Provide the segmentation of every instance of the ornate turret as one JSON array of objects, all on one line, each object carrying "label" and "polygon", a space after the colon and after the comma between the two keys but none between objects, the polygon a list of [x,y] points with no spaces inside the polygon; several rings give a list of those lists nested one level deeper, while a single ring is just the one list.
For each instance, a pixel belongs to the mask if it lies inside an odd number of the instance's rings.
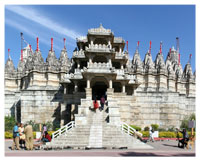
[{"label": "ornate turret", "polygon": [[167,72],[169,76],[174,76],[175,74],[174,69],[173,71],[173,66],[172,65],[170,56],[168,54],[166,61],[166,66]]},{"label": "ornate turret", "polygon": [[30,54],[27,58],[25,66],[25,70],[27,71],[31,71],[33,68],[33,58],[34,58],[33,54]]},{"label": "ornate turret", "polygon": [[159,52],[156,57],[155,64],[155,68],[156,68],[158,72],[165,72],[166,70],[166,68],[164,60],[162,53]]},{"label": "ornate turret", "polygon": [[173,66],[178,64],[178,54],[174,47],[175,46],[172,46],[171,51],[169,54],[170,54],[170,58],[173,65]]},{"label": "ornate turret", "polygon": [[152,57],[149,51],[145,54],[144,63],[144,68],[145,72],[153,71],[153,70],[155,67],[154,68],[155,64],[153,62]]},{"label": "ornate turret", "polygon": [[132,62],[134,71],[138,72],[136,71],[142,71],[143,65],[143,64],[141,60],[140,55],[138,51],[139,50],[136,50],[134,55],[133,58]]},{"label": "ornate turret", "polygon": [[13,63],[12,59],[9,57],[5,65],[5,76],[8,77],[15,77],[16,76],[15,73],[16,75],[16,70]]},{"label": "ornate turret", "polygon": [[110,29],[105,29],[102,25],[101,23],[99,28],[93,28],[88,30],[88,34],[93,35],[113,35],[113,31],[112,33]]},{"label": "ornate turret", "polygon": [[183,73],[183,77],[182,75],[183,79],[184,79],[188,81],[194,79],[193,72],[192,74],[192,69],[190,63],[187,63],[185,66]]},{"label": "ornate turret", "polygon": [[177,80],[180,80],[182,78],[183,70],[181,65],[176,65],[175,68],[175,73]]},{"label": "ornate turret", "polygon": [[39,49],[37,52],[37,49],[33,56],[33,68],[34,70],[38,70],[43,71],[44,69],[44,60]]},{"label": "ornate turret", "polygon": [[69,58],[68,58],[66,49],[64,48],[61,52],[59,60],[60,65],[60,69],[61,71],[65,71],[69,70],[70,64]]},{"label": "ornate turret", "polygon": [[55,53],[55,52],[50,50],[48,54],[48,56],[46,60],[46,66],[47,68],[46,69],[50,71],[58,71],[59,69],[58,59],[56,58]]}]

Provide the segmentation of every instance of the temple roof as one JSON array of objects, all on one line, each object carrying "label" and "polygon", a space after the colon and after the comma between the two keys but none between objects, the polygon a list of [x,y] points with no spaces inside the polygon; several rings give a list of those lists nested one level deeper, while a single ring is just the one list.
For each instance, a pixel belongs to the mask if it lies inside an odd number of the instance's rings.
[{"label": "temple roof", "polygon": [[105,29],[102,25],[101,23],[99,28],[92,28],[88,30],[88,34],[97,35],[112,35],[113,34],[110,29]]}]

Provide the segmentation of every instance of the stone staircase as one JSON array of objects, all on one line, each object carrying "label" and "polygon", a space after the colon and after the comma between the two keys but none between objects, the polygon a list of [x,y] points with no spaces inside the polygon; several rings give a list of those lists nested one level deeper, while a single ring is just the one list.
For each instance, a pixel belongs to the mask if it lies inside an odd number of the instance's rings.
[{"label": "stone staircase", "polygon": [[103,111],[96,110],[96,112],[92,111],[88,114],[87,119],[87,125],[77,125],[66,133],[61,135],[58,137],[53,139],[52,142],[48,143],[41,148],[46,149],[52,148],[57,149],[55,148],[63,149],[67,148],[80,149],[100,149],[98,148],[117,149],[123,148],[132,149],[152,149],[152,147],[129,135],[125,133],[121,130],[120,126],[112,125],[108,123],[107,122],[108,114],[107,107],[106,105]]}]

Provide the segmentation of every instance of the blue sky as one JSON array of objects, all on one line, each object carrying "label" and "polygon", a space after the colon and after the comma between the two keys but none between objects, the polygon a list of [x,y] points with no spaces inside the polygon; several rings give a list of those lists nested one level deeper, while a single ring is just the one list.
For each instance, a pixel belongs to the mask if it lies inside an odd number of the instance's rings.
[{"label": "blue sky", "polygon": [[191,64],[194,72],[195,68],[195,5],[105,5],[44,5],[5,5],[5,62],[8,57],[8,48],[10,48],[10,54],[16,68],[20,57],[21,40],[20,42],[20,32],[23,32],[25,40],[32,45],[34,51],[36,48],[36,37],[39,36],[39,47],[45,60],[50,49],[51,37],[54,37],[54,48],[57,58],[59,58],[60,52],[63,47],[63,38],[66,37],[66,44],[68,55],[71,58],[73,50],[76,46],[76,37],[85,36],[89,28],[98,28],[101,22],[104,27],[112,30],[115,36],[121,37],[129,42],[129,55],[131,60],[136,48],[137,41],[140,41],[140,46],[139,50],[142,60],[143,60],[145,54],[149,48],[149,41],[152,40],[152,56],[154,61],[159,49],[160,41],[163,41],[163,54],[165,59],[167,54],[167,53],[172,46],[176,47],[176,37],[180,37],[180,44],[181,62],[183,69],[189,58],[189,54],[192,54]]}]

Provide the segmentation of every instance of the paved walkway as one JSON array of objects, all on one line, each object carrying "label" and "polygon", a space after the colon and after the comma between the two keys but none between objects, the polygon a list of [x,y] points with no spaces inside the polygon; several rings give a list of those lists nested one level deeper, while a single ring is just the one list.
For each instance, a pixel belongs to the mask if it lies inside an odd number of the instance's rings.
[{"label": "paved walkway", "polygon": [[64,150],[48,150],[50,151],[39,150],[27,151],[23,150],[17,151],[18,150],[13,151],[9,149],[13,141],[7,140],[5,142],[5,156],[40,156],[53,157],[51,156],[60,157],[68,156],[75,157],[90,156],[94,156],[98,157],[100,156],[109,157],[113,157],[132,156],[187,156],[195,156],[195,149],[196,148],[187,150],[188,149],[182,149],[177,147],[177,141],[173,140],[167,141],[158,141],[153,143],[151,142],[146,142],[150,145],[154,147],[154,149],[142,150],[125,150],[127,149],[119,150],[105,150],[101,149],[97,150],[70,150],[72,149]]}]

